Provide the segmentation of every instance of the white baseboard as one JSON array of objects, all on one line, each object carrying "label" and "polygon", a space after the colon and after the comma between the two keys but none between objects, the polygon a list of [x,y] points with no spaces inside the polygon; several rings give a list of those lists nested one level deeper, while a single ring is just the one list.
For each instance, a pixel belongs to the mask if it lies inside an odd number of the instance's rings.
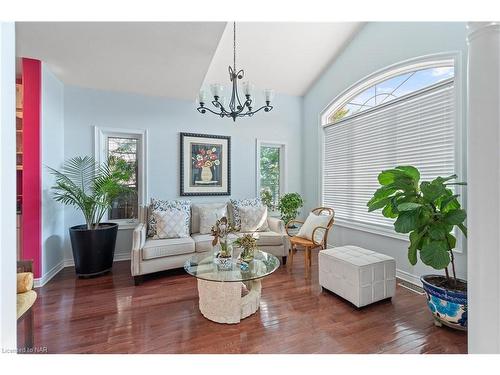
[{"label": "white baseboard", "polygon": [[44,286],[50,280],[65,267],[65,262],[61,261],[56,265],[44,275],[40,278],[35,278],[34,281],[34,287],[37,288]]},{"label": "white baseboard", "polygon": [[[115,253],[114,258],[114,262],[129,260],[131,259],[131,257],[130,252],[126,253]],[[73,258],[69,258],[64,260],[64,267],[72,267],[74,266],[74,262]]]},{"label": "white baseboard", "polygon": [[396,277],[419,287],[422,287],[422,284],[420,280],[420,277],[402,270],[398,269],[396,269]]}]

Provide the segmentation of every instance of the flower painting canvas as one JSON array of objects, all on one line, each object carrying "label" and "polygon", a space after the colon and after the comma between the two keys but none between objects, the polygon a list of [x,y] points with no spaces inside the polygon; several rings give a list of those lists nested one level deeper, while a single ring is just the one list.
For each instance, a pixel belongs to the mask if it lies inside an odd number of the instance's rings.
[{"label": "flower painting canvas", "polygon": [[230,195],[230,137],[224,136],[186,133],[181,133],[180,142],[181,158],[181,163],[180,170],[181,174],[180,183],[180,195],[185,196],[216,195]]}]

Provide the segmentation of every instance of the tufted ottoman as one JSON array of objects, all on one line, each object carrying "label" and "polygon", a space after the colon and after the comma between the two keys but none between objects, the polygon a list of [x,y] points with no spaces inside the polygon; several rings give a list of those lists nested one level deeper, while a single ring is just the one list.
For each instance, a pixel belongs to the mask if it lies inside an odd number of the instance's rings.
[{"label": "tufted ottoman", "polygon": [[331,291],[349,301],[358,307],[361,307],[394,296],[396,283],[395,272],[395,260],[391,257],[358,247],[349,245],[327,249],[320,251],[318,260],[319,264],[319,282],[321,286]]}]

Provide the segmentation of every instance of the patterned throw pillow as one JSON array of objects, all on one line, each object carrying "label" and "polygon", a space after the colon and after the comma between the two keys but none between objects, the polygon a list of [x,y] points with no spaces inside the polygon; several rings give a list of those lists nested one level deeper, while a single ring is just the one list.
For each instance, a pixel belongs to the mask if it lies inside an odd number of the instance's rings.
[{"label": "patterned throw pillow", "polygon": [[152,214],[157,211],[164,211],[174,209],[185,212],[187,214],[183,222],[188,233],[189,233],[190,217],[190,212],[191,202],[187,200],[173,200],[169,201],[161,200],[157,200],[152,198],[149,210],[148,227],[148,237],[153,237],[153,238],[157,235],[156,230],[156,217]]},{"label": "patterned throw pillow", "polygon": [[211,206],[206,207],[200,206],[199,211],[200,222],[199,229],[199,234],[210,234],[211,232],[212,226],[214,226],[217,220],[227,215],[226,205],[216,208]]},{"label": "patterned throw pillow", "polygon": [[268,231],[267,216],[267,206],[258,206],[256,207],[248,206],[239,208],[240,214],[241,226],[240,231],[243,232]]},{"label": "patterned throw pillow", "polygon": [[260,198],[251,198],[249,199],[242,199],[240,200],[230,199],[230,201],[232,209],[232,215],[233,223],[238,229],[241,225],[240,213],[239,211],[241,207],[255,207],[262,206],[262,203]]},{"label": "patterned throw pillow", "polygon": [[188,212],[181,210],[175,209],[167,209],[164,211],[153,211],[152,216],[154,217],[156,224],[156,233],[153,237],[153,239],[181,238],[189,237],[189,227],[185,223],[188,218]]}]

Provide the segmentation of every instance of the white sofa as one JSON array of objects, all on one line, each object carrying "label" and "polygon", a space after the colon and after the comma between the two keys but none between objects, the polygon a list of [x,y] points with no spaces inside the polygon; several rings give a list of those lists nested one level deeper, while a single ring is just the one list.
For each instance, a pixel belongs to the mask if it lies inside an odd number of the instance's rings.
[{"label": "white sofa", "polygon": [[[186,238],[156,239],[147,238],[148,207],[140,207],[140,224],[134,229],[131,256],[131,271],[136,286],[141,283],[143,275],[156,272],[183,267],[184,263],[195,253],[201,253],[211,251],[212,247],[211,243],[213,238],[210,234],[199,234],[200,225],[199,206],[205,206],[220,207],[223,203],[197,203],[191,205],[191,226],[190,230],[191,236]],[[289,252],[289,241],[285,229],[283,221],[278,218],[268,216],[269,231],[259,232],[257,243],[259,249],[270,253],[282,259],[284,265]],[[229,201],[227,205],[230,217],[232,211]]]}]

